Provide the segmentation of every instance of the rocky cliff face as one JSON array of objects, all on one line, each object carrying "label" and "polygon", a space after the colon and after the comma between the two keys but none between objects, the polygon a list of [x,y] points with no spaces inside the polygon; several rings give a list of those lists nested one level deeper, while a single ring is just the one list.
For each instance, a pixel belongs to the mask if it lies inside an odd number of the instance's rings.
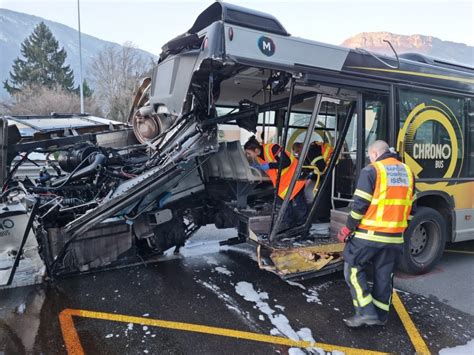
[{"label": "rocky cliff face", "polygon": [[474,47],[460,43],[445,41],[435,37],[416,34],[411,36],[395,34],[388,32],[364,32],[345,40],[341,45],[352,48],[363,48],[372,51],[389,55],[393,55],[392,49],[382,40],[389,40],[399,54],[406,52],[414,52],[428,55],[452,62],[456,62],[474,67]]}]

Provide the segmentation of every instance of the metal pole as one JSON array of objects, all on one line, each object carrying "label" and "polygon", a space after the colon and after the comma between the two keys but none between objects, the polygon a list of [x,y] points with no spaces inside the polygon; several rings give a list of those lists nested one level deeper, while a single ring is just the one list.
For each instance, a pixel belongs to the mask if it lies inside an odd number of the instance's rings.
[{"label": "metal pole", "polygon": [[[321,195],[321,191],[324,190],[329,182],[329,177],[330,173],[334,170],[336,163],[342,149],[352,118],[356,106],[354,102],[350,105],[348,112],[338,139],[336,142],[335,147],[330,159],[328,166],[321,182],[309,213],[305,224],[304,228],[307,232],[311,227],[311,221],[313,217],[316,210],[317,205],[320,203],[322,194]],[[362,153],[358,152],[358,154],[364,154]]]},{"label": "metal pole", "polygon": [[77,6],[78,22],[78,26],[79,46],[79,54],[80,68],[79,73],[80,71],[80,85],[79,83],[80,91],[80,113],[84,115],[84,104],[83,91],[83,87],[82,58],[82,53],[81,32],[80,11],[80,0],[77,0]]},{"label": "metal pole", "polygon": [[274,224],[274,217],[278,195],[279,188],[281,177],[283,163],[283,159],[281,158],[281,154],[285,154],[286,144],[288,133],[289,124],[293,102],[294,96],[294,92],[296,81],[294,77],[292,77],[291,82],[287,108],[285,116],[283,138],[280,144],[281,149],[278,170],[273,202],[272,209],[271,217],[270,232],[273,236],[272,230],[276,227]]},{"label": "metal pole", "polygon": [[322,95],[318,94],[316,97],[312,114],[306,133],[302,149],[299,160],[295,171],[293,175],[285,197],[276,219],[276,221],[271,231],[270,240],[275,240],[278,233],[278,229],[284,217],[284,213],[285,213],[290,201],[291,196],[302,169],[304,162],[306,156],[309,149],[314,128],[316,124],[322,101]]},{"label": "metal pole", "polygon": [[8,161],[8,120],[5,118],[0,118],[0,192],[5,180],[8,175],[7,171]]}]

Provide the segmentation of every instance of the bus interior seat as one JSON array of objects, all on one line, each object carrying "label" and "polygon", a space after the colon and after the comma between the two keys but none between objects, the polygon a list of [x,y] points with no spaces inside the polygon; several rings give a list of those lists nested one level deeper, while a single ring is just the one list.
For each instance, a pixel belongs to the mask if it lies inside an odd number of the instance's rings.
[{"label": "bus interior seat", "polygon": [[249,163],[241,145],[240,141],[233,141],[229,142],[220,142],[218,152],[211,157],[206,164],[208,177],[213,178],[217,178],[229,180],[244,181],[254,183],[269,181],[268,176],[263,172],[249,165]]}]

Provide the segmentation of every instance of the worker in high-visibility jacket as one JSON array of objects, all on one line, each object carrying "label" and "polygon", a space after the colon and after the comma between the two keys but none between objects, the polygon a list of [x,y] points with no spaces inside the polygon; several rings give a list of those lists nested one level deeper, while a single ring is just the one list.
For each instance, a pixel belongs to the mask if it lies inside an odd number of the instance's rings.
[{"label": "worker in high-visibility jacket", "polygon": [[[324,173],[326,168],[329,163],[330,158],[334,149],[329,143],[315,141],[310,144],[305,160],[304,166],[313,166],[317,167],[320,173]],[[293,153],[295,157],[299,158],[301,154],[303,144],[300,142],[295,142],[292,147]]]},{"label": "worker in high-visibility jacket", "polygon": [[[398,160],[396,153],[391,152],[387,143],[383,141],[376,141],[369,147],[368,152],[371,163],[361,171],[355,192],[353,206],[345,226],[338,232],[338,239],[342,242],[346,242],[343,254],[344,258],[344,274],[352,296],[355,312],[353,317],[344,320],[347,326],[355,328],[366,325],[386,325],[390,306],[393,287],[393,273],[396,261],[403,249],[404,238],[403,234],[405,230],[412,211],[415,183],[414,176],[409,167]],[[373,268],[374,281],[371,291],[367,283],[366,270],[370,264]]]},{"label": "worker in high-visibility jacket", "polygon": [[[307,178],[305,189],[305,199],[308,204],[312,204],[317,191],[318,191],[321,178],[326,172],[332,154],[334,149],[329,143],[317,141],[313,141],[309,146],[303,165],[303,173]],[[331,191],[330,187],[321,191],[320,199],[318,204],[315,208],[313,221],[324,222],[330,222],[331,198]],[[303,145],[301,142],[295,142],[292,147],[293,153],[300,160]]]},{"label": "worker in high-visibility jacket", "polygon": [[[244,144],[244,149],[247,157],[258,162],[258,167],[268,175],[274,187],[276,188],[280,158],[282,161],[282,169],[277,197],[281,204],[286,196],[293,176],[296,170],[298,160],[287,151],[276,144],[260,144],[256,139],[254,135]],[[304,195],[305,180],[297,180],[290,197],[290,202],[284,216],[282,229],[303,224],[305,221],[307,213],[307,207]]]}]

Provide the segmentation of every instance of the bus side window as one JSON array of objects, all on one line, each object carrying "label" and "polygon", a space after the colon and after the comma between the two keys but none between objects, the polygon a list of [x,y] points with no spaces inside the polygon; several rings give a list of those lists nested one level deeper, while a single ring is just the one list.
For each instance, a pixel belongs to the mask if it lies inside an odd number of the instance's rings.
[{"label": "bus side window", "polygon": [[469,167],[468,173],[468,177],[474,177],[474,104],[471,99],[467,99],[466,101],[467,115],[466,119],[468,120],[467,125],[468,129],[467,136],[467,150],[468,154],[467,155]]},{"label": "bus side window", "polygon": [[377,140],[383,140],[388,141],[387,106],[387,97],[383,97],[364,96],[365,116],[365,163],[368,164],[369,160],[367,156],[369,146]]}]

